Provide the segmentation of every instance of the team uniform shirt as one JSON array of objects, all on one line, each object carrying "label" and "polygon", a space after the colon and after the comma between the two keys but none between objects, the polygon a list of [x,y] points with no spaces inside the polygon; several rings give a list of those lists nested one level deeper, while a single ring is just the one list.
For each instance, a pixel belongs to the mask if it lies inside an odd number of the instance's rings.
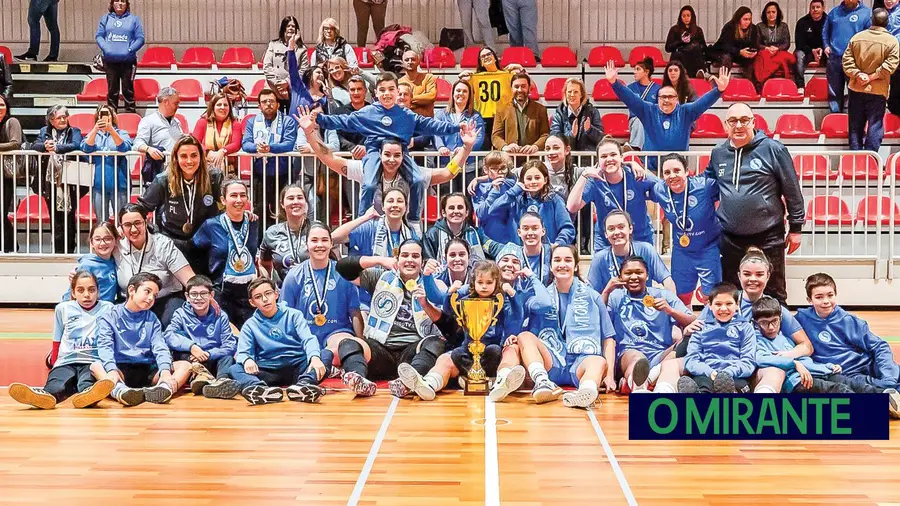
[{"label": "team uniform shirt", "polygon": [[[313,269],[308,260],[288,272],[282,291],[282,299],[287,306],[299,310],[305,317],[309,327],[319,340],[320,346],[324,347],[328,337],[339,332],[354,334],[352,323],[353,314],[360,311],[359,289],[336,272],[336,261],[330,260],[327,269]],[[327,320],[321,327],[314,322],[316,314],[323,314]],[[319,307],[316,291],[322,299],[322,307]]]},{"label": "team uniform shirt", "polygon": [[[192,239],[194,246],[200,249],[208,249],[210,275],[213,282],[218,286],[223,286],[227,260],[229,255],[234,246],[231,233],[237,234],[243,222],[234,222],[226,217],[226,221],[231,225],[232,231],[227,230],[223,225],[219,216],[209,219],[202,225]],[[259,245],[259,236],[258,229],[260,221],[249,221],[248,232],[246,247],[250,254],[249,258],[243,258],[244,265],[249,265],[255,259]],[[243,220],[250,220],[246,216]]]},{"label": "team uniform shirt", "polygon": [[259,247],[259,255],[261,259],[272,261],[274,271],[278,282],[283,283],[287,276],[289,270],[293,267],[300,264],[308,258],[307,243],[307,236],[309,229],[309,221],[305,220],[299,231],[295,232],[290,231],[287,221],[283,221],[267,228],[264,233],[262,241]]},{"label": "team uniform shirt", "polygon": [[183,290],[182,286],[174,274],[189,264],[184,255],[175,245],[171,238],[158,234],[152,234],[148,232],[143,251],[133,248],[126,238],[121,239],[118,248],[113,252],[117,269],[117,279],[121,293],[126,293],[129,280],[135,275],[141,272],[152,273],[159,277],[162,283],[158,295],[158,299]]},{"label": "team uniform shirt", "polygon": [[[223,181],[223,173],[217,169],[211,169],[209,173],[210,185],[208,192],[202,194],[199,190],[199,182],[193,182],[189,184],[182,182],[181,194],[176,196],[170,192],[169,183],[169,177],[167,172],[159,173],[136,202],[145,212],[153,214],[161,232],[176,241],[176,245],[180,246],[179,241],[186,242],[191,239],[193,230],[197,230],[205,220],[219,214],[221,198],[221,185]],[[191,232],[185,232],[183,226],[189,223],[191,227]]]},{"label": "team uniform shirt", "polygon": [[651,363],[651,367],[661,361],[663,352],[673,344],[672,330],[676,323],[673,317],[652,307],[644,306],[643,297],[649,295],[657,299],[665,299],[674,310],[684,313],[692,313],[679,298],[667,290],[648,286],[645,292],[637,296],[633,296],[625,289],[616,289],[609,295],[608,302],[609,311],[616,331],[617,348],[616,354],[619,358],[624,351],[632,349],[641,352]]},{"label": "team uniform shirt", "polygon": [[538,255],[530,256],[522,249],[523,259],[522,266],[530,268],[538,278],[544,285],[548,285],[553,279],[551,271],[550,262],[552,253],[550,245],[541,244],[541,251]]},{"label": "team uniform shirt", "polygon": [[[781,322],[780,331],[786,336],[791,337],[800,331],[804,330],[788,309],[782,306],[781,311]],[[743,292],[740,292],[739,301],[739,311],[741,318],[752,322],[752,308],[753,302],[747,299],[743,296]],[[710,323],[715,321],[715,319],[708,305],[703,308],[698,318],[705,323]]]},{"label": "team uniform shirt", "polygon": [[[99,300],[111,302],[115,302],[119,290],[117,282],[117,270],[116,263],[114,258],[104,259],[94,253],[90,253],[80,257],[75,270],[78,271],[82,270],[90,272],[96,277],[98,286]],[[71,299],[71,289],[68,289],[62,297],[63,302]]]},{"label": "team uniform shirt", "polygon": [[691,337],[685,359],[685,370],[694,376],[710,376],[713,371],[730,374],[734,379],[742,379],[751,376],[756,368],[756,331],[751,323],[738,316],[726,323],[722,323],[716,320],[705,323],[704,328]]},{"label": "team uniform shirt", "polygon": [[320,356],[320,348],[318,340],[311,332],[302,313],[295,309],[279,306],[273,318],[267,318],[257,309],[252,317],[246,321],[239,335],[235,362],[242,365],[250,358],[261,368],[272,369],[298,365]]},{"label": "team uniform shirt", "polygon": [[611,279],[619,277],[622,263],[628,256],[641,256],[646,263],[649,277],[648,282],[654,282],[660,284],[672,275],[652,245],[645,242],[633,241],[630,253],[624,256],[618,256],[614,254],[612,248],[607,248],[593,255],[588,274],[588,283],[596,290],[601,293],[606,287]]},{"label": "team uniform shirt", "polygon": [[[661,86],[655,82],[651,81],[647,86],[643,85],[636,81],[634,81],[625,87],[640,97],[645,102],[652,104],[658,104],[658,94],[661,89]],[[629,118],[633,118],[636,117],[634,112],[629,111]]]},{"label": "team uniform shirt", "polygon": [[815,362],[809,357],[792,358],[778,355],[774,352],[782,352],[791,351],[795,346],[794,342],[779,331],[773,338],[768,338],[757,331],[757,348],[756,359],[758,368],[775,367],[786,371],[786,378],[784,384],[786,393],[793,391],[801,381],[800,375],[797,371],[795,362],[801,362],[814,377],[825,378],[833,373],[832,364],[826,364]]},{"label": "team uniform shirt", "polygon": [[154,313],[149,310],[133,312],[126,308],[124,303],[113,307],[100,317],[97,326],[97,345],[99,358],[106,372],[117,370],[117,364],[150,364],[155,362],[160,371],[172,371],[172,359],[170,351],[164,339],[160,322]]},{"label": "team uniform shirt", "polygon": [[[353,255],[366,256],[370,256],[378,254],[375,250],[375,242],[377,230],[382,220],[374,219],[366,222],[362,224],[349,233],[349,247]],[[408,228],[404,225],[400,230],[394,231],[389,231],[385,245],[387,249],[385,252],[389,257],[394,249],[399,248],[400,244],[407,239],[420,239],[413,226]]]},{"label": "team uniform shirt", "polygon": [[586,182],[582,196],[582,201],[587,204],[594,204],[597,215],[597,219],[594,225],[594,253],[604,248],[609,248],[609,244],[605,236],[604,224],[606,216],[614,210],[620,209],[628,212],[634,224],[633,236],[634,240],[652,243],[654,231],[652,227],[646,204],[647,200],[652,199],[652,189],[660,180],[655,176],[648,173],[642,181],[637,181],[631,171],[623,168],[624,177],[622,181],[614,184],[591,178]]},{"label": "team uniform shirt", "polygon": [[[566,181],[566,171],[573,171],[572,185],[581,175],[586,170],[582,167],[563,168],[557,172],[550,166],[549,162],[544,162],[550,178],[550,182],[551,192],[557,194],[565,201],[568,197],[570,187]],[[515,176],[517,180],[521,172],[521,167],[515,167],[509,172]]]},{"label": "team uniform shirt", "polygon": [[74,300],[58,303],[55,309],[55,319],[53,335],[53,342],[60,342],[58,358],[53,367],[71,364],[89,364],[99,359],[97,344],[97,325],[98,319],[108,312],[113,306],[111,302],[100,300],[90,310],[86,310]]},{"label": "team uniform shirt", "polygon": [[469,82],[473,90],[473,107],[484,118],[493,118],[499,110],[511,104],[513,95],[511,85],[512,73],[507,71],[498,71],[496,72],[485,72],[475,73],[470,77]]},{"label": "team uniform shirt", "polygon": [[233,356],[236,350],[236,340],[231,328],[228,315],[224,311],[215,312],[211,306],[206,315],[202,317],[198,316],[190,303],[186,302],[179,308],[174,313],[171,321],[164,333],[165,341],[170,348],[177,351],[189,352],[192,346],[196,345],[209,354],[209,361],[215,361],[226,356]]},{"label": "team uniform shirt", "polygon": [[492,202],[486,220],[501,220],[506,226],[505,240],[495,239],[499,242],[508,242],[521,245],[521,240],[517,234],[518,224],[524,212],[535,212],[540,214],[546,233],[543,241],[560,245],[573,244],[575,237],[575,229],[564,202],[560,196],[551,192],[544,198],[535,198],[528,193],[513,179],[507,177],[500,189],[502,193]]}]

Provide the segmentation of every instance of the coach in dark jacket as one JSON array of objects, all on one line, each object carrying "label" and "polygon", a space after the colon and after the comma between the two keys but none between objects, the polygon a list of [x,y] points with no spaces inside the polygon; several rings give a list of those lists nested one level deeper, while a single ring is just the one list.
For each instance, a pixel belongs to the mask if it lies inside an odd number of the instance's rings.
[{"label": "coach in dark jacket", "polygon": [[[727,140],[712,150],[706,176],[717,181],[720,194],[720,204],[717,210],[717,216],[722,227],[720,246],[723,279],[740,287],[738,276],[739,264],[748,247],[756,246],[762,249],[772,264],[772,274],[765,291],[782,302],[786,300],[785,273],[785,248],[791,253],[800,247],[801,231],[805,219],[803,195],[790,153],[783,144],[769,138],[762,132],[754,132],[754,114],[747,104],[737,103],[730,107],[726,116]],[[786,238],[784,225],[785,203],[787,207],[789,230]]]}]

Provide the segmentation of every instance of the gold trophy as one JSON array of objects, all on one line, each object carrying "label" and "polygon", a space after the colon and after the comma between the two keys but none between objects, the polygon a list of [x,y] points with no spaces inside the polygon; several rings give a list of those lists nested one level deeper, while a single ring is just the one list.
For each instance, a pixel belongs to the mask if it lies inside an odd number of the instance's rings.
[{"label": "gold trophy", "polygon": [[502,294],[498,294],[495,298],[468,298],[461,301],[458,300],[458,293],[453,293],[450,300],[451,307],[456,315],[459,324],[471,339],[468,349],[473,357],[473,364],[467,375],[464,391],[464,395],[488,395],[488,385],[485,372],[482,367],[481,358],[486,346],[480,341],[490,326],[496,324],[497,317],[503,306],[504,300]]}]

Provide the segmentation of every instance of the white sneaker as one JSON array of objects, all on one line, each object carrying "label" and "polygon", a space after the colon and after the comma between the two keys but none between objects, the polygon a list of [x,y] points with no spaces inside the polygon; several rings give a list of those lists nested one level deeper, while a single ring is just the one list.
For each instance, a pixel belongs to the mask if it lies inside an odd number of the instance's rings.
[{"label": "white sneaker", "polygon": [[574,392],[566,392],[562,397],[564,406],[569,407],[590,408],[598,398],[598,392],[593,390],[583,389],[579,389]]},{"label": "white sneaker", "polygon": [[436,393],[432,387],[426,383],[424,379],[409,363],[401,363],[398,367],[398,372],[399,378],[405,387],[414,392],[423,400],[431,401],[435,398]]},{"label": "white sneaker", "polygon": [[553,401],[559,398],[563,393],[563,389],[548,379],[535,383],[532,393],[532,396],[536,402],[536,403],[541,404]]},{"label": "white sneaker", "polygon": [[489,395],[492,401],[499,402],[506,398],[509,394],[519,389],[524,381],[526,374],[525,368],[521,365],[515,365],[505,377],[497,380],[491,389]]}]

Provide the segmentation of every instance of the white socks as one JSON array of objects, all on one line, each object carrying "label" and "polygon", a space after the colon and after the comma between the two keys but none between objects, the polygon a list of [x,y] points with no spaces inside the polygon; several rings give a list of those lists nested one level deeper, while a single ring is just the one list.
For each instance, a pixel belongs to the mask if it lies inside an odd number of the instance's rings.
[{"label": "white socks", "polygon": [[530,376],[535,384],[539,383],[542,381],[549,381],[549,377],[546,370],[541,362],[535,362],[527,366],[528,372]]},{"label": "white socks", "polygon": [[754,393],[759,393],[776,394],[775,389],[768,385],[758,385],[754,391]]},{"label": "white socks", "polygon": [[580,381],[578,388],[580,390],[585,390],[590,391],[596,395],[598,394],[598,385],[595,381],[591,380]]},{"label": "white socks", "polygon": [[439,373],[429,372],[423,378],[426,384],[430,386],[435,392],[439,392],[444,388],[445,384],[443,377]]},{"label": "white socks", "polygon": [[669,394],[676,393],[675,387],[671,384],[667,382],[658,382],[655,387],[654,393],[663,394]]},{"label": "white socks", "polygon": [[660,376],[661,370],[661,366],[662,365],[658,364],[651,368],[649,372],[648,379],[648,384],[655,384]]}]

